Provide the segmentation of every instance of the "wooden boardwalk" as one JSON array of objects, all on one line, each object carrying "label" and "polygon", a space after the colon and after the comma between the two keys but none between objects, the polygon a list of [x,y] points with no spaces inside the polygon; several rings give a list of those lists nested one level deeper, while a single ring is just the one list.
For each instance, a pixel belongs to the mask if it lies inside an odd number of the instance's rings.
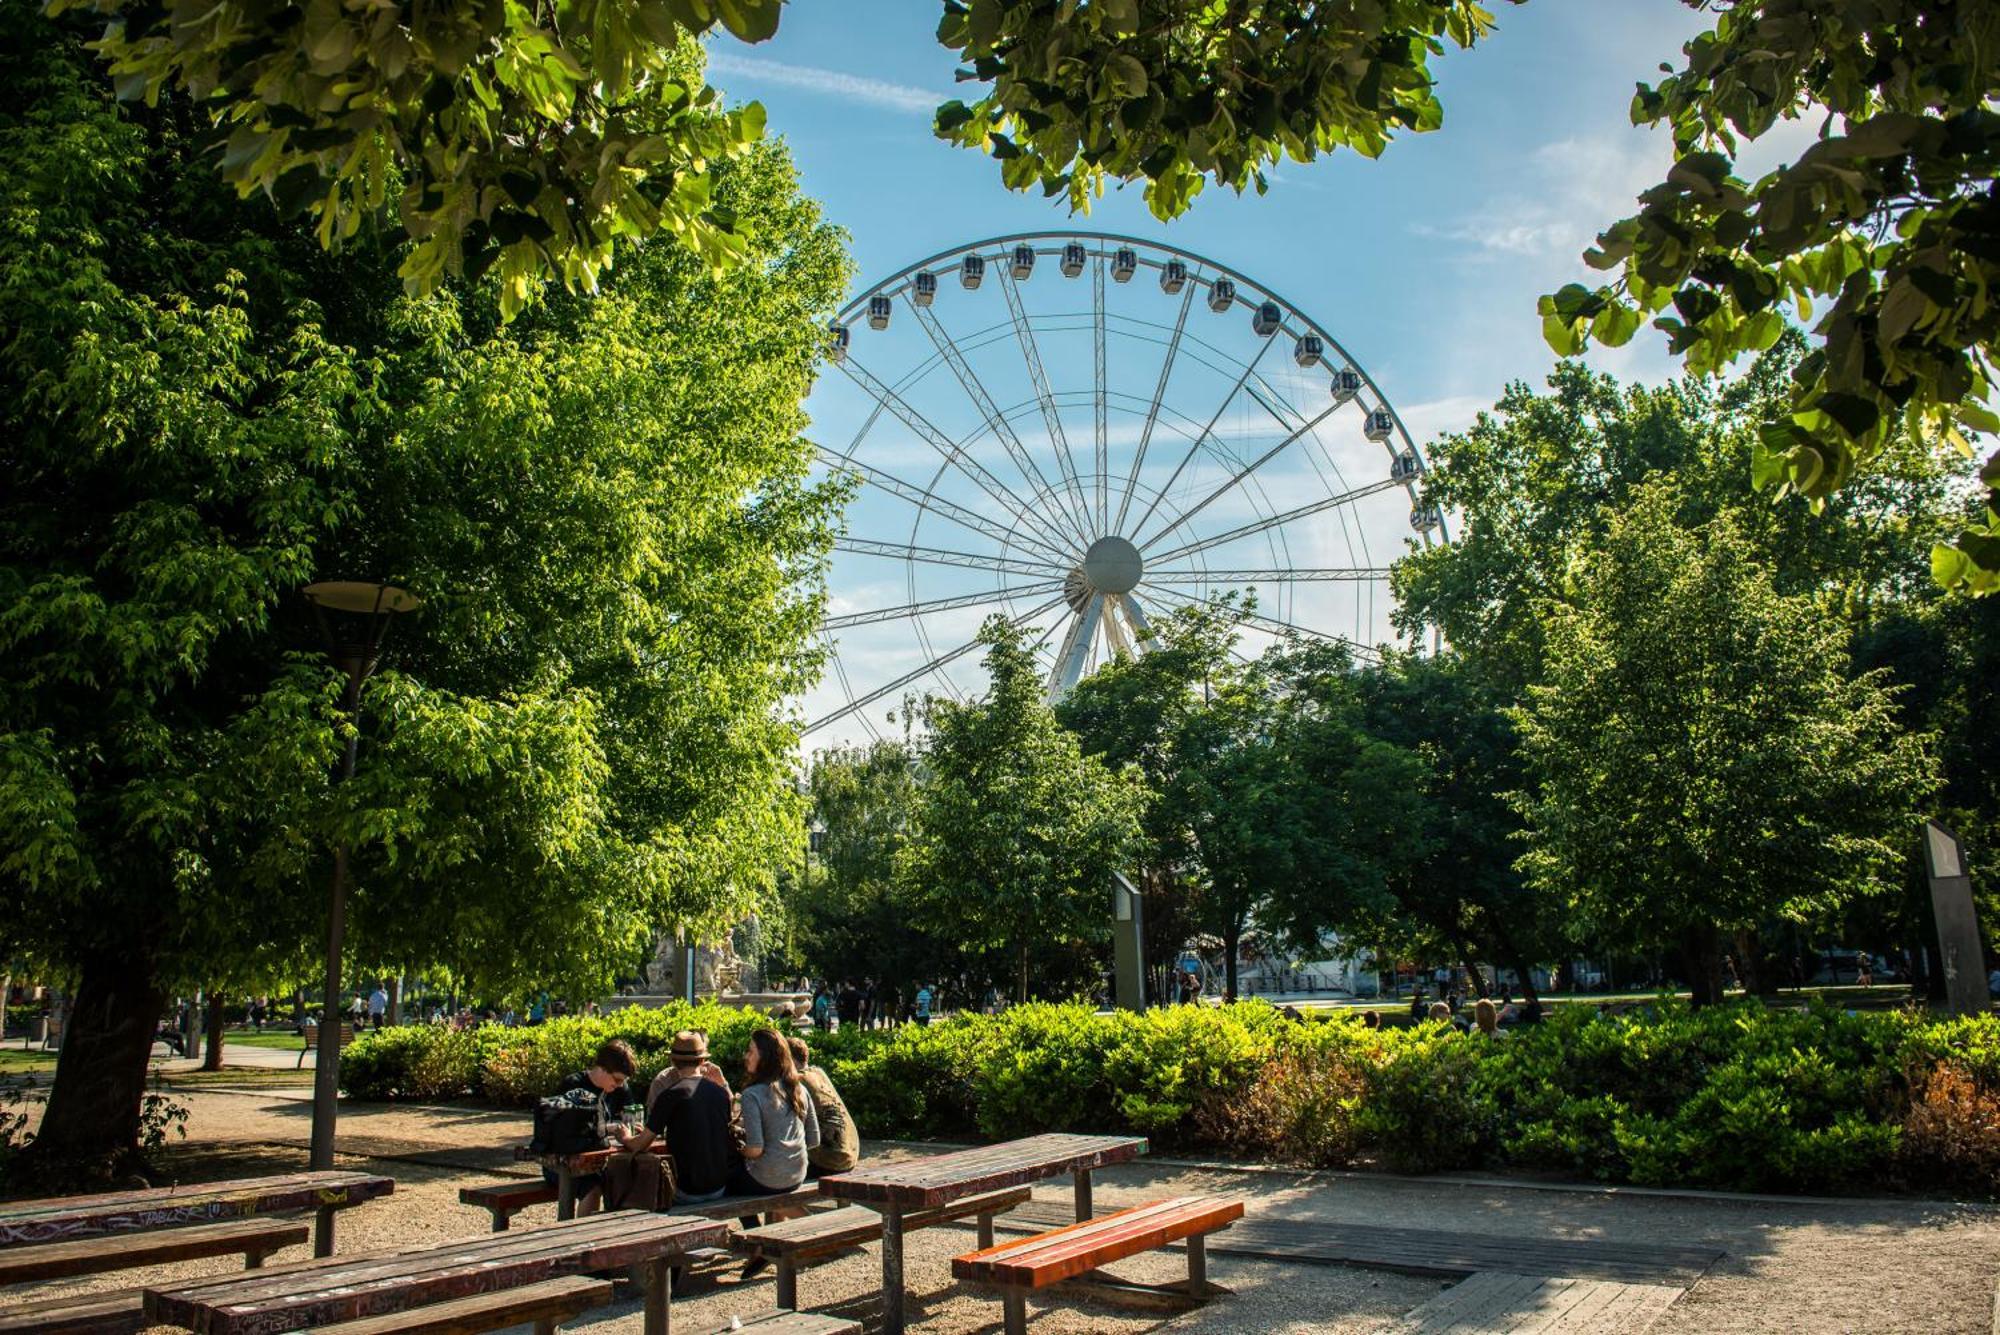
[{"label": "wooden boardwalk", "polygon": [[1633,1284],[1480,1271],[1397,1320],[1378,1328],[1376,1335],[1637,1335],[1652,1327],[1685,1290],[1678,1286]]},{"label": "wooden boardwalk", "polygon": [[[1553,1279],[1590,1279],[1615,1284],[1686,1289],[1724,1254],[1713,1248],[1484,1233],[1378,1227],[1252,1214],[1209,1240],[1209,1252],[1267,1259],[1341,1264],[1414,1274],[1463,1277],[1485,1272]],[[1051,1201],[1033,1201],[995,1221],[1002,1230],[1034,1232],[1072,1222],[1069,1208]]]}]

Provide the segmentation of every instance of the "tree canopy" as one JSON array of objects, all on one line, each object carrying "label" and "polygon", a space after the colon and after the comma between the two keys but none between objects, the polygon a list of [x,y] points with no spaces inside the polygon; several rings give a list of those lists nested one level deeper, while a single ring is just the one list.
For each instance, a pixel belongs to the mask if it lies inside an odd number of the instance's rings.
[{"label": "tree canopy", "polygon": [[[745,151],[764,131],[761,105],[724,109],[704,81],[696,39],[717,31],[754,43],[776,33],[782,0],[542,0],[521,4],[347,7],[330,0],[288,7],[224,0],[194,10],[133,0],[46,0],[52,11],[87,10],[105,18],[99,49],[121,96],[153,102],[169,89],[191,95],[221,139],[220,172],[233,187],[309,214],[328,248],[375,228],[408,241],[399,272],[413,294],[498,266],[504,312],[519,310],[547,277],[590,291],[624,242],[666,232],[721,266],[746,255],[748,220],[714,196],[716,166]],[[1468,48],[1492,28],[1492,14],[1475,0],[1366,0],[1333,8],[1307,0],[1062,0],[947,0],[937,36],[965,62],[960,77],[993,85],[986,98],[939,108],[938,136],[995,155],[1010,188],[1038,185],[1084,209],[1106,181],[1145,181],[1147,202],[1162,219],[1184,213],[1205,181],[1264,190],[1264,166],[1348,147],[1375,157],[1395,133],[1433,130],[1442,122],[1428,63],[1450,43]]]},{"label": "tree canopy", "polygon": [[[0,459],[11,482],[0,501],[0,870],[11,890],[0,950],[28,953],[76,981],[75,1005],[45,1137],[97,1150],[129,1144],[161,991],[215,981],[215,970],[296,953],[320,934],[328,850],[353,846],[356,958],[387,964],[441,963],[490,987],[607,982],[656,928],[717,929],[756,904],[800,826],[787,775],[797,731],[782,703],[812,669],[818,573],[840,496],[809,483],[801,412],[822,325],[848,274],[838,238],[799,195],[782,149],[766,145],[715,171],[716,197],[756,223],[756,262],[719,278],[687,247],[649,246],[594,302],[557,301],[502,329],[490,291],[412,302],[370,247],[328,258],[260,201],[238,201],[214,179],[200,113],[176,94],[149,109],[116,104],[73,34],[37,18],[0,57],[0,150],[10,242],[0,260]],[[384,664],[361,698],[361,766],[353,783],[331,782],[348,723],[299,586],[326,577],[392,578],[424,600],[391,631]]]},{"label": "tree canopy", "polygon": [[1809,597],[1783,595],[1727,513],[1692,528],[1681,523],[1673,484],[1662,479],[1639,489],[1629,506],[1611,517],[1601,547],[1577,563],[1565,594],[1540,603],[1547,667],[1516,715],[1527,782],[1517,798],[1527,829],[1521,868],[1534,888],[1568,907],[1582,936],[1623,945],[1678,940],[1686,953],[1697,1000],[1719,1000],[1722,962],[1716,931],[1754,928],[1769,917],[1810,922],[1890,883],[1907,860],[1919,808],[1936,790],[1936,765],[1925,737],[1903,729],[1882,675],[1852,673],[1845,629],[1824,619]]}]

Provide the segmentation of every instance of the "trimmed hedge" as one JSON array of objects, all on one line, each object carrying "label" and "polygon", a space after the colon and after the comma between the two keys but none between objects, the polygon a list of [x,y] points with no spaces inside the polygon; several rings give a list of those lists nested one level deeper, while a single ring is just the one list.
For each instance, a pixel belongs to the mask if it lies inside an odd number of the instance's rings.
[{"label": "trimmed hedge", "polygon": [[[1145,1134],[1161,1147],[1332,1166],[1370,1152],[1401,1172],[1510,1167],[1639,1184],[1833,1192],[1923,1187],[2000,1192],[2000,1019],[1939,1020],[1915,1013],[1848,1014],[1830,1007],[1775,1012],[1751,1002],[1697,1012],[1675,1002],[1614,1018],[1575,1008],[1495,1040],[1433,1024],[1370,1031],[1348,1018],[1292,1023],[1261,1001],[1098,1015],[1083,1006],[1038,1004],[889,1031],[850,1031],[808,1039],[867,1135],[880,1138],[1016,1137],[1054,1129]],[[713,1053],[734,1083],[750,1032],[771,1022],[752,1012],[679,1005],[509,1030],[396,1029],[362,1036],[342,1059],[343,1082],[352,1098],[478,1099],[525,1107],[614,1036],[634,1045],[644,1080],[661,1066],[677,1028],[706,1028]]]}]

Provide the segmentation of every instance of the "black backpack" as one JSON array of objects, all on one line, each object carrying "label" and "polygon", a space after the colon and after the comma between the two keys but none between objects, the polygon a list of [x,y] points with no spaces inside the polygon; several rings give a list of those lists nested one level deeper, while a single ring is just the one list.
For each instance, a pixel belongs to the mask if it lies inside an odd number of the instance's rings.
[{"label": "black backpack", "polygon": [[604,1111],[601,1097],[595,1089],[576,1089],[540,1099],[535,1111],[533,1135],[529,1149],[536,1155],[572,1155],[591,1151],[602,1147],[604,1132]]}]

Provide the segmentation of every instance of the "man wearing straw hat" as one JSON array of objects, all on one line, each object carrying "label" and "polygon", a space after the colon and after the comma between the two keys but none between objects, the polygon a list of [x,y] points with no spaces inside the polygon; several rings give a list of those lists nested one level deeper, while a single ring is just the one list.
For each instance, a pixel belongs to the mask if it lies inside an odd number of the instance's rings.
[{"label": "man wearing straw hat", "polygon": [[627,1149],[642,1150],[656,1137],[663,1137],[674,1161],[678,1201],[698,1203],[719,1199],[725,1191],[735,1147],[732,1129],[733,1100],[719,1069],[709,1062],[706,1036],[695,1030],[676,1033],[670,1052],[671,1065],[660,1073],[649,1089],[645,1132],[627,1141]]}]

